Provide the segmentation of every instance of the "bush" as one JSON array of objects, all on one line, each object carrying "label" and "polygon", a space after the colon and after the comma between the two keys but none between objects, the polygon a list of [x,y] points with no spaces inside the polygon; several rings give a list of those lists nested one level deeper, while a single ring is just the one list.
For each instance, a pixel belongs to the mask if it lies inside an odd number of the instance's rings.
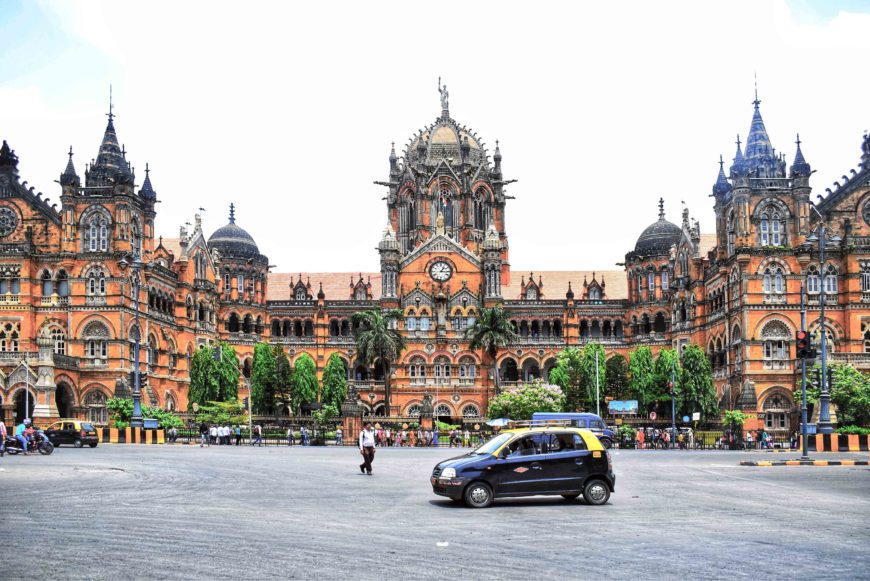
[{"label": "bush", "polygon": [[530,420],[534,412],[558,412],[562,410],[565,400],[562,389],[556,385],[547,384],[540,380],[536,380],[532,383],[520,386],[512,390],[507,390],[492,399],[489,404],[488,414],[491,419],[505,417],[516,420]]},{"label": "bush", "polygon": [[837,434],[854,435],[870,435],[870,428],[866,428],[853,425],[843,426],[837,429]]}]

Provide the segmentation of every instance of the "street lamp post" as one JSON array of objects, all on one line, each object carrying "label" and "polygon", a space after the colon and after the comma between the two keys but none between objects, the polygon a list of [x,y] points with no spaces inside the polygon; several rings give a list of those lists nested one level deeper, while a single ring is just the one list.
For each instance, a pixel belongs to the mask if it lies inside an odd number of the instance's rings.
[{"label": "street lamp post", "polygon": [[130,424],[131,428],[140,428],[144,426],[141,409],[140,357],[140,351],[141,331],[139,317],[139,303],[140,281],[139,279],[142,262],[138,256],[134,255],[130,262],[125,258],[121,260],[120,264],[121,268],[131,267],[131,281],[133,289],[134,315],[134,327],[135,331],[134,340],[134,383],[132,392],[133,400],[133,411]]},{"label": "street lamp post", "polygon": [[[817,232],[820,268],[820,330],[821,378],[820,394],[819,398],[820,414],[817,429],[819,433],[830,434],[834,431],[832,422],[830,420],[830,394],[827,376],[827,360],[825,314],[826,292],[825,284],[826,280],[824,251],[826,239],[825,225],[823,217],[813,204],[809,205],[816,213],[820,220]],[[808,241],[812,240],[813,236],[809,236]]]}]

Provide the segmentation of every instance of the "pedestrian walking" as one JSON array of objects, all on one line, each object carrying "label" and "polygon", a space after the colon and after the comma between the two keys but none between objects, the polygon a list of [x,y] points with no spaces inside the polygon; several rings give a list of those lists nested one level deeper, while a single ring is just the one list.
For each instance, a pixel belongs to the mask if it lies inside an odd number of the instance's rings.
[{"label": "pedestrian walking", "polygon": [[367,421],[360,433],[359,438],[359,448],[360,452],[363,457],[363,463],[359,465],[361,473],[365,474],[372,475],[372,464],[375,454],[375,433],[372,428],[371,422]]},{"label": "pedestrian walking", "polygon": [[216,443],[217,435],[217,427],[212,425],[209,429],[209,441],[210,445]]},{"label": "pedestrian walking", "polygon": [[289,426],[286,435],[288,446],[292,446],[293,444],[293,430],[292,425],[290,428]]},{"label": "pedestrian walking", "polygon": [[416,442],[417,446],[423,446],[424,444],[424,433],[421,427],[416,432]]},{"label": "pedestrian walking", "polygon": [[251,444],[252,446],[256,445],[262,447],[262,430],[261,425],[257,424],[253,426],[254,435],[253,433],[254,439]]},{"label": "pedestrian walking", "polygon": [[340,426],[336,428],[335,437],[335,441],[337,446],[342,446],[343,444],[343,431],[341,427]]},{"label": "pedestrian walking", "polygon": [[639,428],[636,433],[636,447],[642,450],[644,447],[645,433],[643,428]]},{"label": "pedestrian walking", "polygon": [[237,424],[234,429],[235,435],[235,445],[237,446],[241,445],[242,434],[241,433],[241,427]]},{"label": "pedestrian walking", "polygon": [[463,442],[465,447],[470,447],[471,441],[471,436],[470,431],[466,428],[463,434]]},{"label": "pedestrian walking", "polygon": [[199,428],[200,436],[200,448],[207,444],[210,444],[209,437],[210,432],[209,427],[205,422],[201,423]]},{"label": "pedestrian walking", "polygon": [[5,442],[7,435],[7,430],[4,422],[0,418],[0,457],[4,456],[5,450]]},{"label": "pedestrian walking", "polygon": [[438,447],[439,443],[439,431],[437,425],[435,426],[433,433],[433,437],[434,447]]}]

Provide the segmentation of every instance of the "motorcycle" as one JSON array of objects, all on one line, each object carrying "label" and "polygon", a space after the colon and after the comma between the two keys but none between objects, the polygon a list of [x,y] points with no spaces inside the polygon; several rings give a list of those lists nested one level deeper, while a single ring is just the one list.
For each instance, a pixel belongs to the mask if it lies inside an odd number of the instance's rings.
[{"label": "motorcycle", "polygon": [[[38,453],[44,455],[50,455],[54,450],[54,446],[41,430],[35,434],[32,440],[28,442],[27,453]],[[23,452],[20,442],[13,436],[7,436],[5,443],[5,451],[12,455],[16,455]]]}]

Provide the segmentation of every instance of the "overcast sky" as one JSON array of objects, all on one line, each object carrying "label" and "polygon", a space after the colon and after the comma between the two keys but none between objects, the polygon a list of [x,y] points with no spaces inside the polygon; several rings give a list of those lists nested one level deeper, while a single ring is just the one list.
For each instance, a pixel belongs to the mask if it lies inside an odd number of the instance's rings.
[{"label": "overcast sky", "polygon": [[818,194],[859,162],[861,136],[870,126],[867,38],[870,31],[870,3],[866,2],[454,2],[37,2],[5,0],[0,18],[0,134],[18,153],[22,177],[57,202],[60,192],[56,183],[72,144],[78,171],[96,154],[106,124],[109,84],[114,86],[116,129],[141,182],[147,161],[158,199],[157,233],[170,237],[203,206],[207,234],[226,223],[229,202],[237,204],[237,223],[248,230],[278,271],[377,271],[376,245],[386,222],[385,189],[371,182],[387,179],[390,142],[402,148],[412,134],[439,116],[438,76],[449,87],[451,116],[477,131],[491,151],[499,139],[505,177],[519,180],[508,188],[507,224],[513,268],[529,270],[613,269],[657,215],[657,199],[664,196],[668,219],[679,224],[682,200],[707,233],[714,229],[711,193],[720,152],[730,164],[738,132],[744,140],[751,120],[755,73],[763,116],[774,146],[792,160],[798,131],[805,157],[817,172],[811,183]]}]

